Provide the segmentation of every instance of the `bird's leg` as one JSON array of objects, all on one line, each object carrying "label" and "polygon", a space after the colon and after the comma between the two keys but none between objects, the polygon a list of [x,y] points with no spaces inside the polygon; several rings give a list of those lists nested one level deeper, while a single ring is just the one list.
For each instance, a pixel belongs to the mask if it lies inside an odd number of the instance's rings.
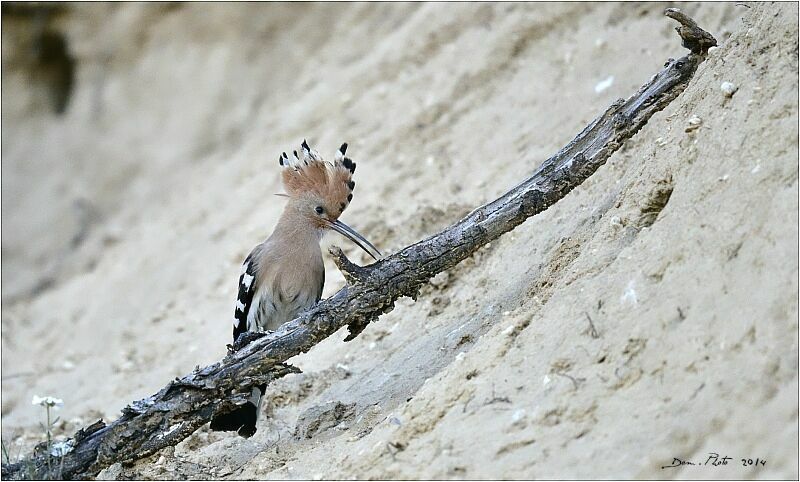
[{"label": "bird's leg", "polygon": [[258,332],[251,331],[247,331],[240,334],[239,336],[233,345],[228,345],[229,352],[235,352],[240,350],[246,346],[250,343],[256,340],[273,333],[272,331]]}]

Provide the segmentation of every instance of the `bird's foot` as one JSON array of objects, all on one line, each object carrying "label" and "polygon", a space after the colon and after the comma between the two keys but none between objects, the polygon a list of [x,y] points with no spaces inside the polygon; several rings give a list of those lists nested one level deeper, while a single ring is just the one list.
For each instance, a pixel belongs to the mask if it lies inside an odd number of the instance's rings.
[{"label": "bird's foot", "polygon": [[265,332],[245,332],[239,335],[239,336],[233,345],[228,345],[229,352],[235,352],[240,350],[252,342],[263,337],[268,335],[274,332],[270,331]]}]

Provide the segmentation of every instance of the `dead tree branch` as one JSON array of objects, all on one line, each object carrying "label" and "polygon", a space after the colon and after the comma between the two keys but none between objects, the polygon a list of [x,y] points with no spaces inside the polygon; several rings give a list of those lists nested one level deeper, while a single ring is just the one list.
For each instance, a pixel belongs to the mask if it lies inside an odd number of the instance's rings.
[{"label": "dead tree branch", "polygon": [[[457,223],[372,265],[360,267],[350,262],[338,248],[331,249],[336,264],[343,273],[348,284],[334,295],[269,335],[252,337],[249,344],[240,343],[221,361],[173,381],[155,395],[127,406],[119,419],[108,425],[98,422],[78,432],[71,440],[71,449],[63,458],[62,477],[67,478],[89,478],[115,462],[131,462],[178,443],[210,420],[213,414],[226,412],[244,401],[253,385],[264,384],[297,370],[283,362],[311,348],[347,324],[350,333],[345,341],[355,338],[372,320],[393,309],[396,300],[404,296],[415,297],[421,286],[438,273],[454,266],[482,247],[563,198],[604,164],[608,158],[645,125],[653,114],[663,109],[685,89],[714,39],[689,18],[674,8],[664,13],[682,24],[676,30],[691,53],[677,60],[672,59],[629,99],[616,101],[560,151],[542,163],[534,174],[497,199],[476,209]],[[62,466],[62,459],[49,454],[41,444],[25,461],[3,465],[2,478],[47,477],[47,461],[51,456],[52,465]]]}]

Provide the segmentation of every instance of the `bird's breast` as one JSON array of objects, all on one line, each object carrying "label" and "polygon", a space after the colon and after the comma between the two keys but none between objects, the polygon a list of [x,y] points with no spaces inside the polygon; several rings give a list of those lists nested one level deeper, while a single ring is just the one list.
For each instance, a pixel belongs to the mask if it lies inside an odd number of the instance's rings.
[{"label": "bird's breast", "polygon": [[324,267],[320,256],[319,263],[307,262],[317,260],[296,260],[292,263],[284,263],[273,265],[274,269],[261,282],[253,304],[254,311],[252,321],[249,325],[260,331],[269,330],[275,330],[283,324],[297,317],[300,313],[313,306],[320,299],[324,275]]}]

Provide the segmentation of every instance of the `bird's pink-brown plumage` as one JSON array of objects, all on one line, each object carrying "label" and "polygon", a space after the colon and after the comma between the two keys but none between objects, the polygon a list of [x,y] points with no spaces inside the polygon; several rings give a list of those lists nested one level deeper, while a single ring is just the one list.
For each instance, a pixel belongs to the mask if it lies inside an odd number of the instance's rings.
[{"label": "bird's pink-brown plumage", "polygon": [[[303,140],[300,150],[289,156],[284,153],[278,159],[283,169],[281,175],[286,194],[289,199],[273,232],[266,240],[254,248],[243,263],[233,324],[234,343],[243,332],[275,330],[318,302],[324,285],[324,266],[319,242],[326,229],[333,229],[347,236],[377,259],[381,255],[369,242],[338,220],[352,199],[355,182],[351,179],[357,165],[344,155],[348,146],[344,143],[337,152],[332,163],[326,161]],[[254,389],[250,401],[235,411],[215,417],[211,424],[212,430],[236,431],[247,438],[255,432],[259,403],[265,387]]]}]

